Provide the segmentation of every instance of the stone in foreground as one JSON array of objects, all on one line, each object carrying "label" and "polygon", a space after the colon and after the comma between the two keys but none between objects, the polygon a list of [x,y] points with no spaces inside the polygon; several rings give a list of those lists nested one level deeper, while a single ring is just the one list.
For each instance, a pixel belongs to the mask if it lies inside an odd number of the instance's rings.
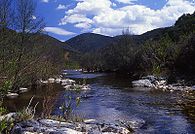
[{"label": "stone in foreground", "polygon": [[18,132],[24,134],[34,134],[38,133],[51,134],[129,134],[131,133],[126,127],[119,123],[111,123],[99,122],[95,120],[87,120],[83,122],[76,122],[72,123],[68,122],[60,122],[55,120],[47,119],[43,119],[39,120],[34,120],[26,121],[19,123],[15,125],[12,131],[12,134],[17,134]]}]

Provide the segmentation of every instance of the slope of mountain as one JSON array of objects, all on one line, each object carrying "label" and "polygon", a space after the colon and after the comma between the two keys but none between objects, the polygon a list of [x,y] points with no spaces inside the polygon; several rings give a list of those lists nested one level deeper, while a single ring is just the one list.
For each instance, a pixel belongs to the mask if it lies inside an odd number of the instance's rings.
[{"label": "slope of mountain", "polygon": [[[147,40],[156,40],[160,38],[163,34],[165,34],[170,27],[165,27],[167,28],[160,28],[152,30],[140,35],[126,35],[125,36],[133,41],[137,44],[139,44],[143,43]],[[124,36],[125,35],[120,35],[118,36],[113,37],[116,39],[114,40],[119,40],[123,38]]]},{"label": "slope of mountain", "polygon": [[64,43],[69,44],[65,47],[69,47],[72,48],[77,51],[80,52],[88,52],[102,48],[108,45],[112,44],[114,38],[112,37],[102,35],[91,33],[86,33],[79,35],[70,39],[71,40],[69,40]]},{"label": "slope of mountain", "polygon": [[[157,40],[161,38],[163,36],[167,34],[175,41],[178,41],[180,36],[183,35],[187,35],[194,32],[195,30],[195,13],[193,14],[185,14],[180,17],[173,26],[169,27],[155,29],[147,32],[141,35],[126,35],[125,36],[135,42],[137,44],[143,44],[145,41],[150,40]],[[111,44],[115,43],[116,41],[120,41],[124,36],[124,35],[120,35],[115,37],[104,36],[102,35],[91,33],[86,33],[79,35],[66,41],[66,46],[67,48],[81,52],[89,52],[102,48],[109,46]]]},{"label": "slope of mountain", "polygon": [[44,55],[51,57],[49,58],[55,62],[53,63],[59,64],[63,63],[63,65],[66,61],[66,63],[70,61],[71,62],[72,62],[76,61],[74,60],[79,58],[79,53],[73,48],[65,43],[58,40],[57,39],[45,34],[41,34],[37,36],[39,37],[35,37],[34,41],[35,40],[37,40],[33,43],[42,46],[41,50],[42,49],[43,49],[42,51],[46,54]]},{"label": "slope of mountain", "polygon": [[[89,52],[103,48],[108,46],[116,42],[121,40],[124,36],[124,35],[121,35],[113,37],[106,36],[92,33],[86,33],[79,35],[70,39],[65,42],[68,45],[64,45],[66,49],[68,49],[74,51],[85,53],[85,52]],[[137,44],[140,44],[147,40],[152,39],[157,39],[161,37],[161,35],[165,34],[169,28],[169,27],[167,28],[161,28],[150,31],[145,33],[141,35],[125,35],[128,38],[132,40]]]},{"label": "slope of mountain", "polygon": [[145,42],[147,40],[158,40],[163,35],[169,32],[170,32],[171,35],[172,33],[175,29],[172,28],[174,27],[165,27],[167,28],[163,28],[155,29],[151,31],[149,31],[141,35],[124,35],[120,35],[113,37],[106,36],[92,33],[85,33],[72,38],[65,42],[68,45],[64,45],[66,48],[72,51],[83,52],[81,53],[89,52],[103,48],[108,46],[121,40],[125,36],[127,36],[124,38],[127,38],[131,40],[135,43],[137,44],[141,44]]},{"label": "slope of mountain", "polygon": [[[29,34],[28,44],[27,44],[23,47],[27,47],[27,49],[31,50],[32,53],[42,53],[42,57],[47,57],[51,59],[54,63],[60,63],[64,62],[64,55],[67,55],[67,53],[72,53],[72,49],[70,47],[66,47],[67,45],[60,41],[46,34],[41,33],[39,34]],[[11,38],[17,40],[18,36],[18,34],[16,31],[9,29],[4,29],[4,31],[3,32],[0,28],[0,35],[1,35],[6,32],[6,36],[1,38],[0,39],[0,40],[4,40],[5,38],[8,40],[14,45],[12,46],[10,45],[9,47],[13,47],[15,46],[16,48],[19,47],[20,44],[16,41],[11,42],[12,41],[8,39]],[[37,48],[36,52],[35,52],[34,48]]]},{"label": "slope of mountain", "polygon": [[182,73],[186,73],[189,75],[187,76],[194,75],[195,73],[195,59],[194,61],[195,53],[195,34],[193,34],[188,40],[184,42],[185,44],[183,48],[182,49],[181,53],[177,59],[176,64],[177,69]]},{"label": "slope of mountain", "polygon": [[38,42],[41,43],[43,45],[47,45],[55,48],[56,47],[57,47],[63,50],[71,52],[72,51],[74,51],[73,48],[72,48],[63,42],[62,42],[57,39],[46,34],[40,34],[38,38],[40,40],[37,40],[37,44]]}]

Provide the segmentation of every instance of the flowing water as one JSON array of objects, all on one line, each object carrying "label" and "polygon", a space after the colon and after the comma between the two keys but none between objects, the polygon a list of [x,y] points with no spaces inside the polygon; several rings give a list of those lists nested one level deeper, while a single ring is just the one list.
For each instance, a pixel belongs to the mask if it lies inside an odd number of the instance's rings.
[{"label": "flowing water", "polygon": [[[74,112],[79,114],[86,118],[94,118],[101,121],[108,121],[110,122],[118,120],[144,120],[145,124],[140,128],[140,132],[144,133],[167,134],[191,134],[195,133],[195,100],[194,93],[187,95],[180,92],[172,92],[174,93],[159,91],[161,90],[152,90],[145,88],[131,88],[131,79],[126,76],[121,76],[114,74],[88,73],[84,73],[73,71],[68,71],[68,75],[66,77],[74,79],[78,82],[82,83],[84,81],[91,86],[91,90],[79,93],[83,95],[79,106],[74,108]],[[64,102],[64,96],[68,93],[61,86],[56,84],[57,85],[41,87],[26,93],[22,94],[19,98],[12,100],[6,100],[4,105],[8,107],[8,109],[12,111],[19,110],[28,105],[30,99],[34,94],[35,98],[32,103],[40,102],[37,109],[37,115],[41,116],[46,116],[52,113],[52,114],[57,115],[61,112],[59,108]],[[69,91],[68,94],[72,94]]]}]

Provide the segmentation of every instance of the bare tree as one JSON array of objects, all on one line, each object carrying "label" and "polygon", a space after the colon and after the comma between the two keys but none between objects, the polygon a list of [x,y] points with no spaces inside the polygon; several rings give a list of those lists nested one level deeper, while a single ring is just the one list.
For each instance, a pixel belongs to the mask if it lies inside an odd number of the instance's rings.
[{"label": "bare tree", "polygon": [[44,26],[43,19],[37,18],[39,17],[34,18],[35,14],[36,4],[34,1],[35,0],[17,0],[16,17],[16,27],[17,31],[23,34],[27,35],[29,33],[37,33],[41,32]]},{"label": "bare tree", "polygon": [[[16,16],[15,20],[16,20],[15,24],[16,29],[19,33],[18,39],[19,47],[19,51],[17,56],[15,73],[14,78],[14,83],[13,88],[16,88],[18,83],[19,79],[20,70],[24,70],[21,68],[26,68],[22,64],[24,60],[26,61],[27,59],[23,59],[25,54],[26,54],[31,51],[26,50],[29,49],[27,46],[30,42],[32,35],[37,34],[41,32],[44,26],[43,19],[38,18],[37,16],[36,20],[33,16],[35,16],[35,12],[36,6],[35,2],[32,0],[17,0],[16,6],[17,4],[16,11]],[[28,62],[33,62],[31,61],[30,61]]]}]

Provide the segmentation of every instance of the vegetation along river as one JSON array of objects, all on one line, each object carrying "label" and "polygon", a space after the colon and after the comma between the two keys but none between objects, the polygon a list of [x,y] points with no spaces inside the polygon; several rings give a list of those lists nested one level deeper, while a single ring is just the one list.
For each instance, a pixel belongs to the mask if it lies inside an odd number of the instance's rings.
[{"label": "vegetation along river", "polygon": [[[66,77],[73,79],[81,83],[84,81],[91,87],[91,90],[80,92],[82,96],[79,106],[74,108],[74,112],[87,119],[95,118],[95,120],[112,122],[118,120],[136,120],[145,121],[144,125],[140,129],[140,133],[159,133],[157,134],[173,133],[190,134],[195,132],[195,110],[194,106],[195,100],[194,93],[188,96],[181,92],[164,92],[160,90],[152,90],[145,88],[131,88],[131,78],[124,76],[119,76],[112,73],[108,74],[94,73],[85,73],[74,71],[68,70]],[[75,95],[69,91],[65,91],[61,85],[55,84],[57,85],[38,87],[35,91],[35,89],[23,94],[17,98],[12,100],[7,100],[3,103],[12,111],[19,110],[27,106],[30,99],[34,94],[35,98],[32,103],[40,102],[36,111],[38,116],[46,116],[50,114],[57,115],[61,112],[59,108],[64,101],[64,96],[67,94]]]}]

